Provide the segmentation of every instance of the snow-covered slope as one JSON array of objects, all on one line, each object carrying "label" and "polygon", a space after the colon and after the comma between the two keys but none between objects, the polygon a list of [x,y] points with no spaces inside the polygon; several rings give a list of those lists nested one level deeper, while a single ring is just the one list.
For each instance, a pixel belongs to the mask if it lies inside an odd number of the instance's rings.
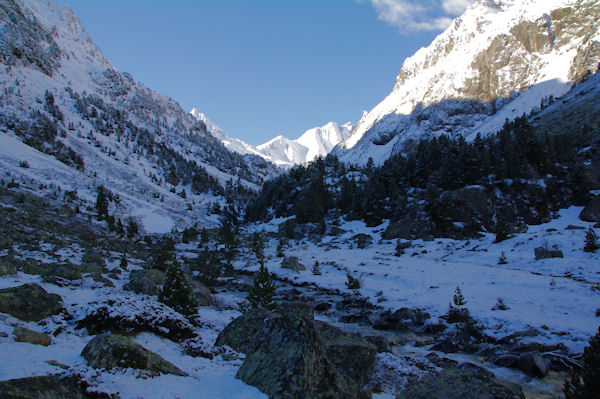
[{"label": "snow-covered slope", "polygon": [[256,147],[237,139],[230,137],[204,114],[195,108],[189,113],[205,124],[208,132],[223,143],[227,149],[243,155],[249,154],[261,156],[266,160],[281,167],[289,167],[296,164],[303,164],[311,161],[320,156],[327,156],[337,144],[349,138],[353,127],[352,123],[347,123],[341,126],[333,121],[321,127],[316,127],[308,130],[297,139],[292,140],[280,135],[263,144]]},{"label": "snow-covered slope", "polygon": [[347,139],[350,135],[353,126],[350,122],[341,126],[334,122],[331,122],[321,127],[316,127],[308,130],[296,140],[290,140],[283,136],[279,136],[257,147],[260,152],[271,159],[275,159],[278,165],[289,166],[296,164],[301,164],[309,162],[320,156],[326,156],[339,143]]},{"label": "snow-covered slope", "polygon": [[561,96],[569,90],[573,82],[579,80],[588,70],[595,71],[600,60],[600,34],[598,28],[600,17],[600,4],[594,0],[478,0],[428,47],[420,50],[404,62],[392,93],[360,120],[349,139],[343,143],[334,151],[343,161],[363,164],[371,156],[377,164],[400,150],[405,140],[426,135],[457,134],[473,138],[477,133],[488,134],[499,130],[507,119],[511,120],[538,107],[544,98]]},{"label": "snow-covered slope", "polygon": [[[0,85],[2,92],[0,99],[0,132],[11,145],[0,148],[0,161],[18,175],[25,172],[16,166],[16,154],[11,152],[19,141],[37,151],[23,151],[23,157],[31,153],[43,173],[35,174],[28,170],[30,177],[44,183],[50,180],[54,184],[90,198],[95,192],[95,187],[102,185],[120,194],[123,200],[116,211],[118,216],[139,216],[142,222],[148,212],[171,222],[162,225],[176,226],[178,220],[205,225],[214,224],[219,216],[209,216],[207,210],[215,202],[224,201],[226,183],[232,181],[247,189],[257,189],[276,169],[258,156],[241,156],[228,150],[206,130],[206,125],[191,116],[169,97],[155,92],[137,82],[128,74],[117,71],[92,41],[69,7],[44,0],[0,0]],[[69,167],[70,173],[49,173],[56,158]]]}]

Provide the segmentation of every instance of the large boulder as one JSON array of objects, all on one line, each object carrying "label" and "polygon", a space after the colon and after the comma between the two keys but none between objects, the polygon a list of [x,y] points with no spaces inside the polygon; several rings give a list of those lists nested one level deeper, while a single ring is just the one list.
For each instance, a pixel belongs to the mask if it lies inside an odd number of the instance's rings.
[{"label": "large boulder", "polygon": [[123,295],[118,301],[110,300],[85,304],[76,313],[85,315],[76,322],[76,329],[86,328],[90,334],[97,334],[109,331],[115,333],[128,335],[140,332],[151,332],[157,335],[176,341],[180,341],[198,336],[194,326],[183,316],[165,304],[155,301],[140,301],[138,297]]},{"label": "large boulder", "polygon": [[592,198],[581,212],[579,216],[580,219],[587,222],[600,222],[600,196],[595,196],[597,197]]},{"label": "large boulder", "polygon": [[306,270],[306,266],[300,263],[298,257],[285,257],[281,265],[282,268],[291,270],[296,272],[300,272]]},{"label": "large boulder", "polygon": [[47,376],[42,376],[8,380],[0,382],[0,397],[4,399],[105,399],[111,399],[108,394],[87,392],[85,383],[79,380],[75,377],[68,377],[64,378],[58,375],[51,375]]},{"label": "large boulder", "polygon": [[248,346],[252,340],[263,328],[264,322],[270,313],[266,310],[262,308],[253,309],[235,319],[229,324],[225,328],[219,335],[215,343],[215,346],[228,346],[238,352],[247,353]]},{"label": "large boulder", "polygon": [[33,284],[27,284],[17,287],[8,288],[0,290],[0,312],[7,313],[21,320],[28,321],[34,321],[36,322],[48,317],[59,313],[63,310],[61,296],[54,294],[50,294],[44,290],[40,285]]},{"label": "large boulder", "polygon": [[135,270],[130,272],[129,281],[124,287],[124,289],[133,291],[139,294],[154,295],[159,295],[160,289],[165,283],[166,278],[164,273],[157,269],[143,269],[141,270]]},{"label": "large boulder", "polygon": [[81,355],[87,362],[89,366],[99,369],[112,369],[117,367],[138,369],[150,371],[153,375],[166,374],[172,374],[182,376],[188,375],[158,355],[144,348],[127,337],[119,335],[103,334],[95,337],[90,341],[82,351]]},{"label": "large boulder", "polygon": [[538,247],[534,249],[535,257],[536,260],[555,258],[563,258],[563,253],[561,250],[544,248],[545,247]]},{"label": "large boulder", "polygon": [[357,334],[347,333],[336,327],[321,321],[313,321],[319,336],[325,346],[327,356],[335,365],[339,371],[348,376],[360,386],[364,386],[368,383],[373,371],[377,355],[378,349],[376,345],[367,341]]},{"label": "large boulder", "polygon": [[520,354],[517,360],[517,364],[520,369],[527,374],[531,376],[536,377],[543,378],[548,372],[548,367],[545,361],[540,353],[536,351],[531,352],[526,352]]},{"label": "large boulder", "polygon": [[236,376],[248,384],[255,386],[272,398],[316,399],[355,398],[368,398],[368,396],[356,382],[346,375],[340,374],[326,355],[326,348],[319,336],[312,320],[292,314],[273,313],[265,322],[262,331],[248,344],[246,357]]},{"label": "large boulder", "polygon": [[469,370],[454,368],[446,368],[435,377],[416,384],[409,387],[398,396],[399,399],[523,399],[525,398],[520,388],[510,388],[501,384],[487,373],[474,372]]}]

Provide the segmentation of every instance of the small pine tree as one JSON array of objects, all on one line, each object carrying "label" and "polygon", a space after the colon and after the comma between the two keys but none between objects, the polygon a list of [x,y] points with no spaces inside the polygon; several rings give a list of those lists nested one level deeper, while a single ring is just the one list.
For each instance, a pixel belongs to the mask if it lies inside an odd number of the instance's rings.
[{"label": "small pine tree", "polygon": [[315,275],[321,275],[320,266],[319,262],[317,261],[315,261],[315,263],[312,268],[312,274]]},{"label": "small pine tree", "polygon": [[506,304],[503,299],[499,297],[496,304],[492,308],[492,310],[506,310],[510,309]]},{"label": "small pine tree", "polygon": [[272,276],[264,264],[261,264],[260,268],[254,275],[253,285],[248,288],[248,296],[247,298],[252,308],[258,308],[260,307],[268,309],[273,309],[275,306],[275,301],[273,297],[274,296],[275,288],[274,282]]},{"label": "small pine tree", "polygon": [[97,195],[95,207],[97,212],[97,220],[103,220],[108,213],[108,208],[109,202],[105,192],[105,188],[102,186],[97,187]]},{"label": "small pine tree", "polygon": [[123,254],[120,261],[120,268],[126,270],[128,265],[128,263],[127,258],[125,254]]},{"label": "small pine tree", "polygon": [[466,306],[467,302],[462,293],[462,291],[459,286],[457,286],[453,298],[453,302],[449,304],[449,308],[448,313],[446,317],[447,321],[451,323],[464,322],[468,321],[470,318],[469,312]]},{"label": "small pine tree", "polygon": [[498,260],[498,264],[501,265],[508,264],[506,256],[504,252],[501,252],[501,254]]},{"label": "small pine tree", "polygon": [[360,280],[359,280],[351,275],[352,274],[347,273],[347,280],[345,284],[348,289],[356,290],[360,289],[361,285]]},{"label": "small pine tree", "polygon": [[399,257],[405,253],[404,245],[402,244],[400,240],[398,240],[396,244],[395,252],[395,256],[398,257]]},{"label": "small pine tree", "polygon": [[192,285],[185,274],[175,260],[167,269],[165,282],[158,296],[159,301],[164,303],[191,320],[197,312],[198,302],[194,294]]},{"label": "small pine tree", "polygon": [[600,248],[600,244],[598,242],[598,236],[594,230],[590,227],[586,233],[584,249],[582,249],[586,252],[594,252]]},{"label": "small pine tree", "polygon": [[591,338],[589,342],[589,346],[585,347],[583,354],[583,365],[579,373],[572,373],[570,380],[565,381],[563,391],[566,399],[596,399],[600,398],[600,326],[596,335]]}]

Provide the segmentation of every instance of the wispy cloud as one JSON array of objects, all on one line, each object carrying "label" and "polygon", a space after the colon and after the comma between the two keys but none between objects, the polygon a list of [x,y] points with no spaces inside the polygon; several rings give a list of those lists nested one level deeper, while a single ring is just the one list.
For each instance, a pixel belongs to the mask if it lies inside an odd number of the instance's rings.
[{"label": "wispy cloud", "polygon": [[[400,32],[406,34],[422,31],[439,31],[448,27],[454,17],[462,13],[474,0],[435,0],[429,1],[407,0],[368,0],[374,8],[379,19],[393,26],[397,27]],[[360,2],[365,2],[365,0],[356,0]]]}]

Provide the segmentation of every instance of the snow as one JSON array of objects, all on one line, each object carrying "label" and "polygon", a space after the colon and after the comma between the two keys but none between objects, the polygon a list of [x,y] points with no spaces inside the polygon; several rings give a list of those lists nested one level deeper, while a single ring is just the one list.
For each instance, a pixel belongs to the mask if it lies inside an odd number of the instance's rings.
[{"label": "snow", "polygon": [[[551,95],[557,98],[566,93],[573,83],[569,81],[570,66],[584,37],[574,35],[566,44],[530,53],[519,47],[511,48],[512,53],[505,57],[494,55],[487,61],[498,77],[498,88],[504,92],[496,96],[504,98],[504,103],[498,105],[491,116],[466,109],[466,115],[456,117],[451,123],[445,108],[455,106],[451,103],[460,100],[481,100],[477,98],[471,98],[467,89],[472,79],[476,78],[480,72],[475,66],[477,57],[481,58],[494,39],[506,40],[512,36],[511,28],[525,21],[536,22],[542,19],[548,19],[551,10],[569,6],[577,7],[574,0],[522,0],[497,2],[475,2],[426,48],[421,49],[405,60],[393,91],[382,101],[362,117],[347,140],[341,143],[334,151],[342,161],[364,165],[370,157],[380,166],[391,154],[401,150],[401,146],[389,144],[384,150],[372,143],[382,135],[392,133],[397,134],[399,144],[411,138],[417,138],[432,134],[459,134],[471,139],[479,133],[483,135],[497,132],[507,119],[511,120],[540,106],[540,100]],[[503,63],[507,58],[521,61],[518,65],[509,62],[505,67]],[[432,118],[419,118],[425,109]],[[442,129],[434,121],[435,117],[442,122]]]},{"label": "snow", "polygon": [[[581,351],[598,327],[595,311],[600,301],[600,290],[594,288],[600,281],[600,255],[582,252],[588,224],[577,219],[582,207],[572,207],[561,211],[559,218],[538,226],[530,226],[529,231],[500,243],[494,243],[495,236],[487,234],[481,239],[466,241],[439,239],[429,242],[416,239],[401,257],[394,257],[396,241],[379,241],[386,224],[369,229],[360,221],[345,222],[338,226],[348,232],[338,237],[325,237],[320,243],[305,241],[285,250],[286,256],[297,256],[308,269],[300,274],[281,267],[281,259],[274,256],[277,243],[273,241],[266,253],[272,256],[267,265],[270,271],[299,283],[309,282],[325,288],[347,290],[345,286],[347,272],[361,281],[360,295],[391,310],[403,307],[424,309],[435,317],[446,313],[456,287],[460,286],[468,302],[468,308],[473,316],[487,327],[487,333],[500,337],[532,327],[542,332],[538,340],[551,344],[562,343],[575,352]],[[564,258],[534,260],[534,248],[541,246],[557,247],[564,252]],[[359,233],[372,235],[376,244],[364,249],[353,248],[350,238]],[[310,269],[315,260],[319,260],[322,276],[313,276]],[[501,297],[510,309],[503,311],[491,310]],[[503,251],[509,264],[499,265],[498,260]],[[578,225],[586,229],[565,229],[570,225]],[[246,268],[246,264],[240,263],[237,267]]]}]

